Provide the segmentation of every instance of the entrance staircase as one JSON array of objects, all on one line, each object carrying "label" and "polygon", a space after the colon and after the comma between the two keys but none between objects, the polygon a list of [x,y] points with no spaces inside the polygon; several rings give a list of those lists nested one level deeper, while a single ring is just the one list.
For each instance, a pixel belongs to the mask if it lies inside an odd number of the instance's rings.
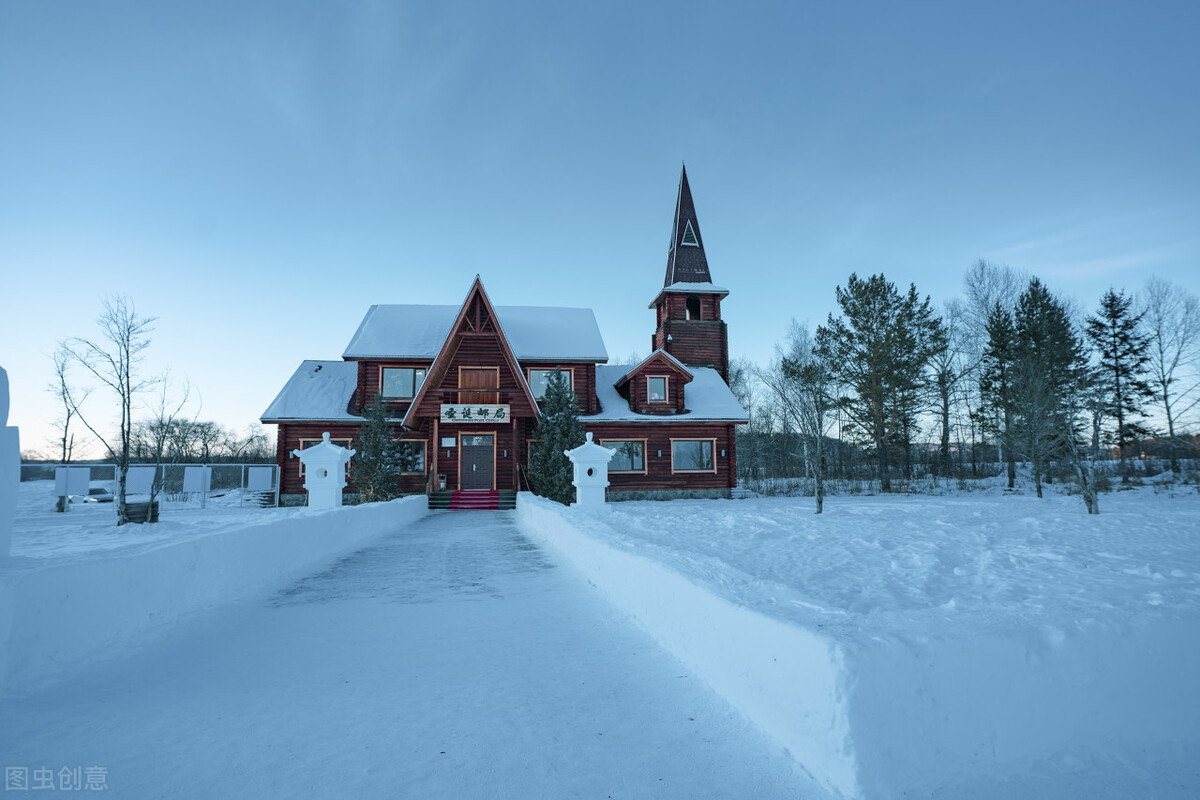
[{"label": "entrance staircase", "polygon": [[514,509],[516,504],[516,492],[511,490],[447,490],[433,492],[428,495],[428,505],[429,509],[454,510],[497,510]]}]

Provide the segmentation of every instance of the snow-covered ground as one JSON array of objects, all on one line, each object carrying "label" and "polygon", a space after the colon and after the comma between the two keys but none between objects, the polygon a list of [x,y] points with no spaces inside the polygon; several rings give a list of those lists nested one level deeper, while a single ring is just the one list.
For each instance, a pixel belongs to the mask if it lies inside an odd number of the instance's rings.
[{"label": "snow-covered ground", "polygon": [[[235,528],[279,519],[281,515],[303,514],[303,509],[261,509],[237,489],[207,498],[202,509],[198,496],[181,502],[160,501],[160,523],[116,527],[116,503],[74,502],[67,512],[55,512],[54,481],[25,481],[19,484],[11,555],[20,560],[67,559],[96,556],[106,551],[181,541],[207,535],[220,528]],[[111,488],[110,482],[94,482],[93,486]]]},{"label": "snow-covered ground", "polygon": [[100,767],[115,797],[244,798],[288,797],[555,798],[565,797],[820,798],[824,796],[787,755],[574,576],[558,568],[515,529],[510,512],[441,513],[394,531],[359,552],[278,591],[185,621],[168,635],[137,651],[125,650],[60,684],[0,701],[0,763],[30,769]]},{"label": "snow-covered ground", "polygon": [[[1200,770],[1194,757],[1200,740],[1200,498],[1192,488],[1172,493],[1149,489],[1104,495],[1100,517],[1087,517],[1078,498],[974,494],[968,497],[899,496],[830,498],[822,516],[813,515],[811,498],[618,503],[600,517],[558,512],[559,525],[524,508],[537,537],[575,563],[670,649],[791,748],[799,761],[836,791],[867,796],[1186,797],[1200,795]],[[705,590],[702,596],[673,583],[672,573]]]},{"label": "snow-covered ground", "polygon": [[[22,484],[11,561],[0,569],[0,681],[11,679],[0,709],[0,760],[7,766],[104,766],[117,796],[419,795],[424,796],[806,796],[1028,798],[1200,797],[1200,570],[1200,495],[1190,488],[1151,487],[1101,496],[1102,515],[1088,518],[1078,498],[1003,495],[832,497],[819,517],[805,498],[617,503],[593,517],[523,495],[514,514],[425,514],[423,498],[329,512],[255,508],[236,497],[163,507],[161,524],[115,527],[112,504],[82,504],[55,514],[49,482]],[[582,577],[595,583],[624,614],[590,596]],[[652,636],[629,630],[630,615]]]}]

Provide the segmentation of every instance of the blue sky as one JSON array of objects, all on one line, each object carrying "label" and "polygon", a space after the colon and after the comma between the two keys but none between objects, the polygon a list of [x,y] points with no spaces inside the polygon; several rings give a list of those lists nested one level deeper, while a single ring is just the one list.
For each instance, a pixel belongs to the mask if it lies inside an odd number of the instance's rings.
[{"label": "blue sky", "polygon": [[723,306],[733,354],[764,362],[792,319],[823,322],[849,272],[879,273],[944,301],[960,291],[963,272],[980,257],[1031,271],[1090,309],[1109,285],[1134,290],[1152,273],[1200,293],[1200,7],[1193,3],[818,4],[320,3],[106,3],[0,2],[0,361],[13,381],[13,418],[25,449],[45,449],[55,408],[43,388],[53,377],[49,355],[60,338],[91,334],[103,294],[126,294],[158,321],[146,369],[188,378],[204,401],[199,415],[239,428],[257,419],[302,358],[338,358],[368,306],[378,302],[457,303],[479,272],[495,303],[592,306],[614,359],[647,350],[654,314],[645,308],[661,285],[680,162],[686,161],[714,281],[732,290]]}]

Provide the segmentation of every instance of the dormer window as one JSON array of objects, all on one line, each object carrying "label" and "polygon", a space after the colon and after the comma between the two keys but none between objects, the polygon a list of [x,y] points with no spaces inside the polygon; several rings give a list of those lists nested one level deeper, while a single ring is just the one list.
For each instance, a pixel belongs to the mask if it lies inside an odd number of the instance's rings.
[{"label": "dormer window", "polygon": [[689,295],[686,299],[686,320],[697,320],[701,319],[701,306],[699,297]]},{"label": "dormer window", "polygon": [[667,394],[667,377],[663,376],[651,376],[647,378],[647,401],[650,403],[665,403],[668,401]]}]

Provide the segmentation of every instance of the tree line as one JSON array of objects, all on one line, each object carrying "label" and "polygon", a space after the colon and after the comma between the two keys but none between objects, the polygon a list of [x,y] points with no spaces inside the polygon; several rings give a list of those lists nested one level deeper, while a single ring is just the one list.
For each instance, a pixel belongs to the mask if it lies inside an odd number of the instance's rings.
[{"label": "tree line", "polygon": [[1179,422],[1200,404],[1200,301],[1164,280],[1151,278],[1136,298],[1110,288],[1090,315],[1051,291],[1037,278],[980,260],[967,272],[964,295],[937,309],[911,285],[903,291],[881,274],[861,278],[855,273],[835,291],[838,311],[813,331],[795,321],[772,362],[764,368],[737,361],[731,370],[731,385],[751,414],[751,423],[738,431],[739,472],[746,481],[795,476],[797,466],[812,484],[819,514],[827,480],[872,477],[882,491],[891,491],[894,479],[911,479],[919,466],[930,476],[963,479],[993,476],[998,465],[1013,488],[1019,462],[1027,465],[1038,496],[1054,473],[1071,475],[1090,513],[1098,512],[1096,463],[1113,456],[1123,481],[1130,481],[1132,459],[1149,440],[1178,473],[1181,458],[1197,456],[1196,438],[1178,431]]}]

